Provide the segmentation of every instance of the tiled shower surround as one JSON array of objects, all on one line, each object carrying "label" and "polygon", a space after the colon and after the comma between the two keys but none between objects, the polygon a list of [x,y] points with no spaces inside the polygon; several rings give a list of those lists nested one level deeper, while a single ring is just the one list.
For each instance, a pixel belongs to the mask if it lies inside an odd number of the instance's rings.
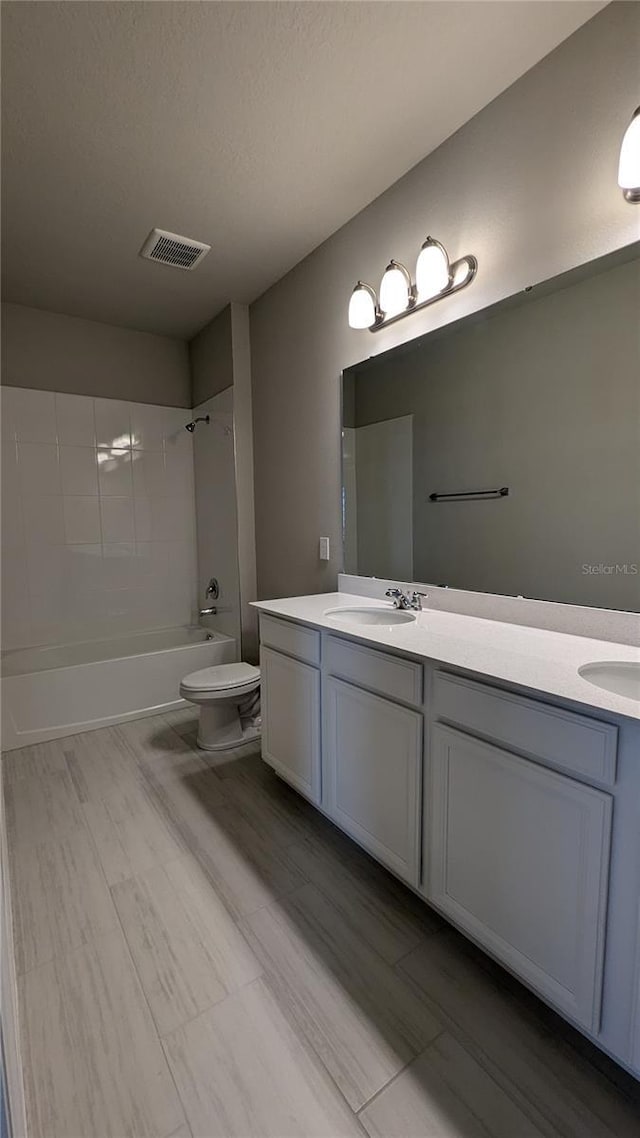
[{"label": "tiled shower surround", "polygon": [[190,410],[2,386],[2,631],[4,648],[92,639],[131,630],[182,625],[191,621],[195,604],[196,560],[192,437],[184,429]]}]

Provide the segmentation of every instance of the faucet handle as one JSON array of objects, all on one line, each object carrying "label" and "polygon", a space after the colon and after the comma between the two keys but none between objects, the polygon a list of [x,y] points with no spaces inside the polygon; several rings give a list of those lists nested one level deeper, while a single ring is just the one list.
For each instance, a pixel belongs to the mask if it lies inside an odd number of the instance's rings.
[{"label": "faucet handle", "polygon": [[428,593],[414,590],[411,597],[411,606],[415,609],[422,611],[422,597],[427,598],[429,594]]}]

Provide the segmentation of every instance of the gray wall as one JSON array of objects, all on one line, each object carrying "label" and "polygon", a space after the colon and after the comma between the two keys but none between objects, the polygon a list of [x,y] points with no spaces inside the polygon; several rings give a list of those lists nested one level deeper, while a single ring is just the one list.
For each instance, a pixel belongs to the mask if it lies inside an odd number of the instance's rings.
[{"label": "gray wall", "polygon": [[187,345],[180,340],[5,302],[2,306],[2,383],[11,386],[167,405],[191,407],[191,391]]},{"label": "gray wall", "polygon": [[[348,374],[355,393],[354,425],[359,427],[413,413],[413,571],[410,562],[395,576],[471,590],[516,594],[592,606],[637,609],[640,598],[640,576],[630,573],[584,573],[582,565],[640,565],[640,343],[637,332],[640,309],[640,261],[636,259],[569,285],[536,300],[534,292],[516,307],[498,311],[371,362]],[[510,497],[490,502],[430,503],[429,493],[498,487],[508,483]],[[361,482],[358,468],[358,573],[390,577],[361,557]],[[400,468],[398,491],[406,484]]]},{"label": "gray wall", "polygon": [[192,406],[196,406],[232,385],[234,381],[233,368],[232,327],[231,305],[228,305],[223,311],[206,325],[189,343],[189,356],[193,397]]},{"label": "gray wall", "polygon": [[[293,270],[251,306],[251,326],[258,589],[260,597],[310,593],[333,588],[341,565],[340,498],[340,373],[343,368],[596,257],[632,242],[638,235],[640,209],[625,203],[615,181],[620,141],[638,101],[640,5],[616,2],[602,11]],[[412,265],[427,232],[444,241],[452,258],[473,252],[479,259],[478,277],[468,289],[375,335],[348,329],[346,315],[350,291],[359,277],[376,285],[391,255]],[[326,565],[318,560],[317,545],[320,534],[332,538],[332,561]]]}]

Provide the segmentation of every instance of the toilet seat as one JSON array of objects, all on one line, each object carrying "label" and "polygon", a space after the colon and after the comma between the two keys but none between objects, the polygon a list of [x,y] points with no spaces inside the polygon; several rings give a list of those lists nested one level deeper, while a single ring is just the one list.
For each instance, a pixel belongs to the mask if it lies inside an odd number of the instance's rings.
[{"label": "toilet seat", "polygon": [[254,690],[260,683],[260,668],[244,663],[237,663],[209,667],[189,674],[182,679],[179,692],[187,699],[200,696],[212,700],[247,694]]}]

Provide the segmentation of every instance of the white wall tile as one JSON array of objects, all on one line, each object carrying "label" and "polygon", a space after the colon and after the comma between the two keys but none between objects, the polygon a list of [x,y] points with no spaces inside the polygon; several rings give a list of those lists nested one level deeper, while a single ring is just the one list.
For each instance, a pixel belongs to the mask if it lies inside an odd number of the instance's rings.
[{"label": "white wall tile", "polygon": [[16,497],[20,490],[17,445],[14,439],[8,439],[2,441],[1,458],[1,488],[3,500],[8,500],[12,497]]},{"label": "white wall tile", "polygon": [[153,539],[153,528],[151,506],[151,500],[146,497],[134,497],[134,504],[135,537],[137,542],[151,543]]},{"label": "white wall tile", "polygon": [[105,587],[111,589],[135,587],[138,583],[137,579],[138,563],[137,565],[136,547],[134,542],[119,542],[117,543],[106,543],[103,547],[103,576]]},{"label": "white wall tile", "polygon": [[66,578],[72,591],[103,588],[104,582],[103,575],[102,546],[101,542],[91,544],[82,544],[66,545],[64,549]]},{"label": "white wall tile", "polygon": [[60,474],[62,493],[66,495],[82,495],[89,496],[98,494],[98,477],[96,455],[95,449],[90,447],[61,445],[59,451]]},{"label": "white wall tile", "polygon": [[63,501],[61,497],[35,495],[22,497],[22,505],[24,520],[24,537],[26,545],[45,546],[57,546],[65,544],[66,536],[63,509]]},{"label": "white wall tile", "polygon": [[194,467],[192,450],[181,447],[169,447],[166,452],[165,462],[166,468],[166,488],[165,493],[175,495],[182,495],[190,498],[194,492]]},{"label": "white wall tile", "polygon": [[63,500],[66,544],[94,544],[101,541],[100,506],[98,497],[67,496]]},{"label": "white wall tile", "polygon": [[54,393],[27,389],[16,388],[12,399],[15,431],[18,440],[27,443],[57,443],[57,430]]},{"label": "white wall tile", "polygon": [[[191,413],[183,409],[131,405],[126,402],[2,387],[0,391],[2,402],[2,500],[3,646],[7,648],[96,638],[190,621],[196,598],[195,527],[192,438],[183,428]],[[107,456],[98,469],[96,445]],[[131,430],[135,437],[136,450],[130,448]]]},{"label": "white wall tile", "polygon": [[18,549],[24,546],[25,540],[25,530],[23,509],[21,499],[15,495],[7,495],[3,493],[2,500],[1,525],[2,549],[3,553],[13,549]]},{"label": "white wall tile", "polygon": [[99,449],[97,453],[99,488],[101,496],[130,496],[133,491],[131,467],[132,467],[131,450],[115,449]]},{"label": "white wall tile", "polygon": [[59,443],[77,446],[95,446],[96,440],[94,406],[94,401],[91,397],[57,393],[55,397],[58,440]]},{"label": "white wall tile", "polygon": [[[163,406],[133,403],[131,407],[131,424],[132,446],[137,449],[152,451],[163,451],[165,437],[168,427],[168,409]],[[184,423],[188,422],[188,412],[184,411]]]},{"label": "white wall tile", "polygon": [[65,571],[66,567],[65,550],[63,546],[49,546],[40,544],[27,547],[27,572],[29,592],[32,599],[36,596],[47,598],[54,607],[61,608],[64,596],[67,590],[66,585],[67,580]]},{"label": "white wall tile", "polygon": [[60,493],[60,480],[57,444],[48,444],[19,442],[18,447],[18,463],[21,492],[26,495],[47,495]]},{"label": "white wall tile", "polygon": [[120,449],[130,447],[131,443],[131,427],[130,404],[121,400],[98,399],[94,400],[95,412],[96,438],[98,446]]},{"label": "white wall tile", "polygon": [[106,497],[101,499],[102,537],[103,543],[133,542],[135,538],[133,503],[132,498],[120,497]]},{"label": "white wall tile", "polygon": [[163,496],[167,494],[168,490],[164,451],[151,451],[133,450],[132,456],[133,490],[135,496]]},{"label": "white wall tile", "polygon": [[10,440],[15,440],[16,435],[15,426],[15,402],[16,398],[15,394],[18,389],[5,386],[0,387],[0,417],[1,435],[3,442]]}]

